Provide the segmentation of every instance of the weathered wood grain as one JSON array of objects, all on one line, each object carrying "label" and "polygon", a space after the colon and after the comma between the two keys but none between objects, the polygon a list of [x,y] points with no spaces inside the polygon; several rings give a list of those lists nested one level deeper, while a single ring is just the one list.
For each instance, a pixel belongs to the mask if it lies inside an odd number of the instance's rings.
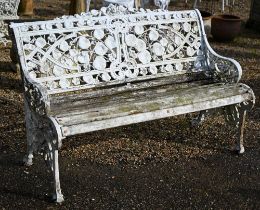
[{"label": "weathered wood grain", "polygon": [[78,100],[76,101],[84,100],[88,98],[95,98],[112,95],[128,91],[132,91],[144,89],[153,88],[159,87],[165,85],[172,85],[176,88],[184,86],[189,86],[191,87],[195,85],[199,85],[213,83],[214,81],[207,76],[202,72],[197,73],[193,73],[176,75],[172,76],[152,78],[152,79],[141,81],[134,81],[131,83],[126,83],[118,85],[109,85],[102,87],[95,87],[91,89],[80,90],[68,93],[58,94],[54,94],[50,95],[51,104],[61,104],[67,101]]},{"label": "weathered wood grain", "polygon": [[69,136],[77,134],[83,133],[111,128],[126,125],[159,119],[167,117],[175,116],[188,113],[220,107],[234,104],[241,103],[248,98],[248,94],[243,95],[238,95],[227,98],[219,98],[215,100],[211,101],[194,103],[189,104],[165,109],[142,113],[138,113],[134,114],[115,118],[111,119],[106,119],[98,121],[91,122],[68,126],[65,126],[61,128],[64,136]]},{"label": "weathered wood grain", "polygon": [[[56,119],[60,125],[65,126],[77,124],[81,124],[89,122],[100,121],[107,119],[130,115],[138,114],[160,110],[168,109],[172,107],[181,107],[189,104],[202,103],[208,104],[209,102],[221,99],[226,99],[227,103],[226,105],[231,105],[227,98],[241,96],[246,93],[247,89],[244,88],[246,87],[235,85],[211,84],[209,85],[205,85],[186,88],[185,87],[177,89],[171,89],[171,86],[158,88],[153,90],[128,92],[121,94],[105,98],[99,98],[91,104],[88,104],[88,100],[84,106],[77,107],[77,105],[73,105],[69,108],[63,108],[60,114],[56,113]],[[211,107],[208,105],[209,108],[214,108],[216,107]]]}]

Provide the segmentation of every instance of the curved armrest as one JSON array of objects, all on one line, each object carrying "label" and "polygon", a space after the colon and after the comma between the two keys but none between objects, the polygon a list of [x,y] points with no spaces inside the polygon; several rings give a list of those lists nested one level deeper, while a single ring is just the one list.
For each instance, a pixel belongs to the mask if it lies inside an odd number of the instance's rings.
[{"label": "curved armrest", "polygon": [[24,91],[25,99],[27,102],[31,110],[35,111],[37,113],[42,116],[42,115],[46,115],[48,110],[49,110],[50,104],[47,92],[47,90],[40,84],[31,79],[28,75],[24,74],[23,77],[24,81],[24,85],[25,89]]},{"label": "curved armrest", "polygon": [[216,81],[225,82],[238,83],[241,78],[242,74],[242,69],[239,63],[233,59],[222,56],[216,53],[211,47],[208,42],[203,25],[203,21],[201,16],[199,10],[196,9],[196,11],[200,20],[201,26],[202,35],[204,47],[205,57],[206,60],[205,65],[209,72]]},{"label": "curved armrest", "polygon": [[21,76],[23,80],[24,84],[24,91],[25,99],[30,109],[40,115],[46,115],[48,110],[49,110],[50,104],[48,97],[48,94],[46,88],[39,83],[37,83],[29,74],[27,70],[26,72],[26,67],[25,63],[24,54],[23,50],[21,48],[22,44],[20,43],[21,41],[19,31],[17,27],[16,28],[14,27],[15,23],[11,23],[11,28],[13,28],[15,36],[16,42],[17,43],[14,43],[15,48],[17,48],[18,54],[20,58],[20,68],[22,68],[21,72]]},{"label": "curved armrest", "polygon": [[242,69],[239,63],[233,59],[221,56],[216,53],[209,45],[207,41],[208,40],[205,40],[206,46],[206,64],[209,70],[213,77],[216,81],[225,82],[237,83],[240,81],[242,74]]}]

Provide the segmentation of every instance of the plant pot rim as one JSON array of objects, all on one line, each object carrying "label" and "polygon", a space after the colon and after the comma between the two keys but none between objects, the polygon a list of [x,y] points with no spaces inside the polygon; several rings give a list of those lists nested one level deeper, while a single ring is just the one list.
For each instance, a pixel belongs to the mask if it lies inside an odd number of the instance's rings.
[{"label": "plant pot rim", "polygon": [[215,15],[211,18],[216,19],[218,19],[228,21],[232,21],[230,22],[234,21],[235,22],[243,20],[238,16],[229,14],[218,14],[220,15]]}]

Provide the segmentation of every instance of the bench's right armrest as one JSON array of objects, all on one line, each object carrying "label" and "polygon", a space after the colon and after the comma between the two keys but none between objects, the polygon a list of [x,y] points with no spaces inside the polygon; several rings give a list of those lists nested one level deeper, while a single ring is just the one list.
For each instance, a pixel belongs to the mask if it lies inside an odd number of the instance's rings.
[{"label": "bench's right armrest", "polygon": [[196,11],[200,20],[201,31],[202,35],[203,43],[203,50],[205,54],[205,63],[206,67],[211,75],[216,81],[220,82],[237,83],[240,81],[242,74],[242,69],[239,63],[235,60],[231,58],[225,57],[220,55],[213,50],[208,42],[206,34],[204,28],[202,17],[200,14],[199,10],[196,9]]},{"label": "bench's right armrest", "polygon": [[206,50],[207,64],[208,67],[213,77],[216,81],[222,82],[237,83],[240,81],[242,74],[242,69],[240,64],[235,60],[234,59],[225,57],[218,54],[208,45]]}]

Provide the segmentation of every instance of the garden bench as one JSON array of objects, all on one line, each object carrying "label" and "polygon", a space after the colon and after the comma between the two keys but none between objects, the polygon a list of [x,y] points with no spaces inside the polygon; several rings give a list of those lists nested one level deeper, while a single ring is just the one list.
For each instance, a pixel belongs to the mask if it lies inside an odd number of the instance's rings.
[{"label": "garden bench", "polygon": [[207,111],[216,108],[220,108],[230,122],[234,122],[238,133],[238,149],[240,153],[244,153],[243,138],[243,130],[246,114],[253,106],[255,99],[253,91],[245,84],[238,83],[242,73],[239,63],[232,59],[223,57],[215,53],[209,45],[204,31],[202,19],[198,10],[185,11],[137,10],[120,6],[111,5],[91,12],[73,16],[66,16],[52,20],[11,24],[15,35],[17,48],[20,58],[21,70],[24,86],[24,91],[28,152],[25,159],[27,166],[32,164],[33,153],[42,152],[54,175],[54,201],[63,202],[59,178],[58,152],[65,138],[73,135],[142,122],[189,113],[200,112],[198,121],[203,118]]},{"label": "garden bench", "polygon": [[0,3],[0,43],[2,43],[6,45],[9,41],[10,42],[8,31],[8,24],[6,23],[7,19],[8,21],[11,20],[18,19],[17,12],[20,0],[1,0]]}]

